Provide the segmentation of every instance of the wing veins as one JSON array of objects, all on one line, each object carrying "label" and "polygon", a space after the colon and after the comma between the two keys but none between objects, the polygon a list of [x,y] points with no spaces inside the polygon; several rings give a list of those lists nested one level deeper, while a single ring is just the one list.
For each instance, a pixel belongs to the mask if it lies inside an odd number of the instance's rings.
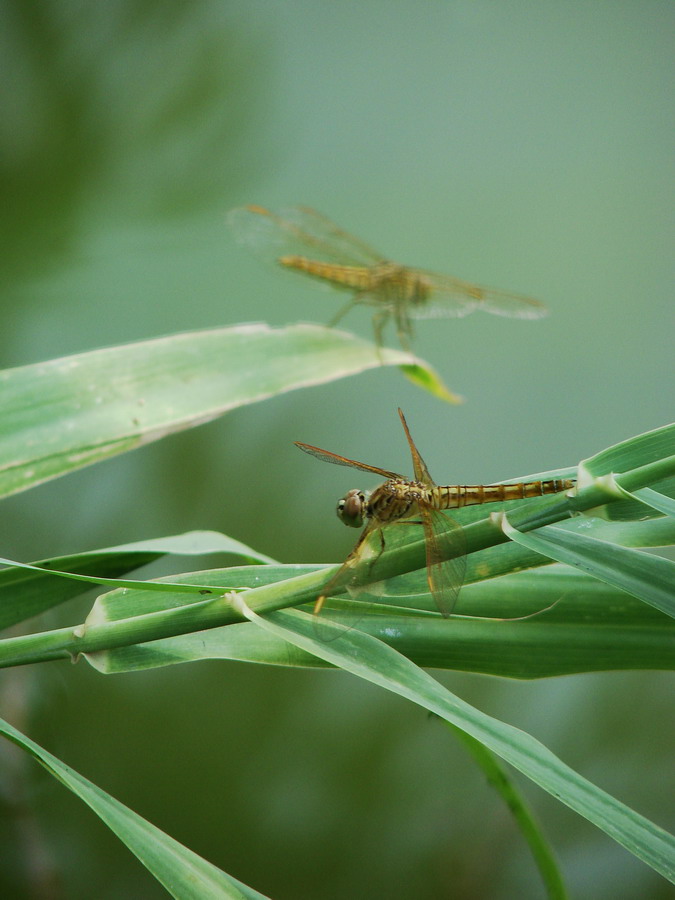
[{"label": "wing veins", "polygon": [[311,445],[301,442],[295,441],[295,445],[305,452],[322,461],[334,464],[358,469],[367,472],[378,475],[388,480],[405,480],[399,474],[344,457]]}]

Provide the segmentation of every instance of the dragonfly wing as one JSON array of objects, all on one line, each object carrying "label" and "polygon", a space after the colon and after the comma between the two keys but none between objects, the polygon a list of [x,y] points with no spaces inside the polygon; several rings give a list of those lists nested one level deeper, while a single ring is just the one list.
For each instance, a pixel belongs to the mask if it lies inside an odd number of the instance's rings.
[{"label": "dragonfly wing", "polygon": [[259,206],[251,205],[233,209],[228,213],[227,221],[238,242],[246,246],[259,256],[274,263],[282,256],[299,256],[325,262],[348,266],[369,266],[381,261],[381,256],[358,239],[349,235],[325,217],[307,208],[291,208],[278,214]]},{"label": "dragonfly wing", "polygon": [[415,479],[431,487],[436,486],[431,478],[428,469],[415,444],[409,431],[405,417],[400,407],[398,413],[404,429],[409,446],[413,462]]},{"label": "dragonfly wing", "polygon": [[392,472],[347,458],[302,442],[294,442],[300,449],[322,461],[353,468],[378,475],[388,480],[394,479],[399,480],[403,477]]},{"label": "dragonfly wing", "polygon": [[379,263],[384,262],[384,258],[380,253],[365,242],[344,230],[327,217],[313,209],[308,207],[300,206],[281,211],[284,216],[305,234],[310,236],[313,246],[320,246],[328,252],[336,253],[335,261],[350,265],[369,266]]},{"label": "dragonfly wing", "polygon": [[534,319],[547,315],[548,311],[544,305],[533,298],[484,287],[452,277],[426,271],[410,269],[410,272],[415,276],[420,287],[419,294],[425,296],[423,300],[409,304],[408,313],[411,318],[419,318],[462,317],[478,309],[494,314],[515,318]]},{"label": "dragonfly wing", "polygon": [[227,216],[227,223],[238,243],[245,246],[258,256],[269,262],[275,262],[281,256],[287,253],[301,252],[302,248],[299,236],[295,234],[291,226],[278,216],[262,207],[249,205],[230,210]]},{"label": "dragonfly wing", "polygon": [[441,614],[447,617],[451,615],[465,577],[466,565],[466,543],[463,529],[455,520],[432,508],[423,508],[422,513],[422,522],[425,534],[427,565],[427,578],[430,591]]},{"label": "dragonfly wing", "polygon": [[492,289],[482,288],[483,295],[477,307],[491,314],[514,318],[529,319],[541,318],[549,314],[546,306],[539,301],[529,297]]}]

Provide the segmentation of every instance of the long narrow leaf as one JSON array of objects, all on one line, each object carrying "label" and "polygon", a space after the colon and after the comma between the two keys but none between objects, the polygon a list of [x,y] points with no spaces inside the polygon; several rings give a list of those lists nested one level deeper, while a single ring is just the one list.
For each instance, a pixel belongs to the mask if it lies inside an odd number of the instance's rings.
[{"label": "long narrow leaf", "polygon": [[[220,553],[265,563],[274,562],[270,558],[237,541],[216,532],[201,531],[137,542],[106,549],[39,561],[31,568],[15,565],[0,570],[0,629],[4,629],[54,607],[88,590],[103,579],[116,577],[147,564],[167,554],[182,555],[201,555]],[[78,581],[45,570],[49,569],[90,576],[91,580]]]},{"label": "long narrow leaf", "polygon": [[169,836],[92,783],[0,718],[0,733],[33,756],[43,767],[89,806],[101,819],[130,849],[171,895],[182,900],[221,900],[226,897],[235,900],[267,900],[264,896],[231,877]]},{"label": "long narrow leaf", "polygon": [[623,472],[669,456],[675,453],[675,424],[669,424],[626,440],[603,450],[582,462],[579,466],[594,476]]},{"label": "long narrow leaf", "polygon": [[482,743],[460,728],[446,721],[445,723],[468,749],[492,786],[501,796],[509,808],[532,854],[545,886],[549,900],[567,900],[568,895],[552,849],[541,828],[523,795],[518,789],[510,773],[499,763],[492,752]]},{"label": "long narrow leaf", "polygon": [[662,493],[649,488],[643,488],[630,493],[626,492],[630,496],[658,511],[659,512],[672,518],[675,517],[675,499],[667,496]]},{"label": "long narrow leaf", "polygon": [[522,731],[485,714],[453,695],[424,671],[383,643],[355,630],[341,635],[339,640],[324,642],[315,639],[310,616],[296,610],[287,610],[259,616],[246,607],[240,594],[239,600],[243,613],[260,627],[341,668],[404,697],[436,714],[469,734],[554,796],[597,826],[669,880],[675,881],[675,838],[588,781],[564,763],[541,743]]},{"label": "long narrow leaf", "polygon": [[675,562],[643,551],[622,547],[578,533],[573,533],[554,526],[547,526],[535,532],[523,533],[511,525],[505,514],[502,521],[505,534],[515,542],[558,561],[572,565],[652,605],[671,616],[675,617]]}]

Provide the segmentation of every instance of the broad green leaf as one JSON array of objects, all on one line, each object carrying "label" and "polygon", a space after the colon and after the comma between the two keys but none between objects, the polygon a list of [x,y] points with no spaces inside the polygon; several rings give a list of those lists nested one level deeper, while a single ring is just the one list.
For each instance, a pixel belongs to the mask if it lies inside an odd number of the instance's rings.
[{"label": "broad green leaf", "polygon": [[184,900],[222,900],[227,897],[233,900],[266,900],[265,896],[231,877],[166,834],[92,783],[0,718],[0,733],[34,757],[45,769],[89,806],[99,817],[127,846],[172,896]]},{"label": "broad green leaf", "polygon": [[[58,605],[88,590],[98,582],[96,577],[114,579],[121,574],[145,565],[167,554],[184,555],[226,554],[261,562],[274,561],[241,543],[216,532],[201,531],[143,541],[101,550],[39,561],[31,569],[16,565],[0,570],[0,630],[16,624]],[[38,569],[54,569],[92,577],[92,582],[69,579]]]},{"label": "broad green leaf", "polygon": [[320,384],[383,365],[412,366],[426,386],[440,396],[444,389],[436,372],[410,353],[384,348],[379,351],[370,343],[344,332],[308,324],[273,329],[261,323],[189,333],[108,348],[0,372],[0,497],[24,490],[39,483],[218,417],[229,410],[295,389]]},{"label": "broad green leaf", "polygon": [[522,731],[485,714],[455,696],[410,661],[387,645],[354,629],[348,633],[338,632],[334,641],[320,642],[314,635],[311,617],[297,610],[286,610],[259,616],[241,603],[242,612],[259,627],[349,672],[412,701],[461,729],[609,835],[669,880],[675,881],[675,838],[588,781],[564,763],[541,743]]}]

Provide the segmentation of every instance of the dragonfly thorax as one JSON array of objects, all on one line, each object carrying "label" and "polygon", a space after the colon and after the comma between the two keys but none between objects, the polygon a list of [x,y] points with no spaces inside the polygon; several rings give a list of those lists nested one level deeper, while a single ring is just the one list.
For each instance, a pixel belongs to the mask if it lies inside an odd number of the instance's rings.
[{"label": "dragonfly thorax", "polygon": [[392,479],[377,487],[367,499],[366,517],[382,525],[418,514],[420,501],[428,501],[429,493],[428,487],[419,482],[409,481],[402,479]]},{"label": "dragonfly thorax", "polygon": [[398,264],[386,261],[374,265],[371,269],[374,283],[373,290],[378,296],[380,302],[387,302],[395,306],[402,302],[412,304],[413,306],[422,304],[429,299],[430,288],[428,282],[421,273]]}]

